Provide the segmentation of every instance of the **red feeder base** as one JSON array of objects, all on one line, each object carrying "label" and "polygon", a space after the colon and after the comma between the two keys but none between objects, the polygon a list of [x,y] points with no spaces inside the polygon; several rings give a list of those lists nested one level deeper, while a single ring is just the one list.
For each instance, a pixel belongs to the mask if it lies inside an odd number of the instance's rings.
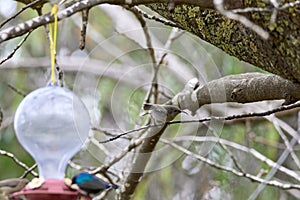
[{"label": "red feeder base", "polygon": [[42,185],[41,187],[35,189],[31,189],[27,186],[22,190],[18,192],[14,193],[10,196],[10,199],[15,200],[24,200],[22,199],[31,200],[79,200],[77,199],[86,200],[91,200],[91,198],[86,196],[81,195],[78,191],[71,190],[68,186],[66,186],[63,180],[46,180]]}]

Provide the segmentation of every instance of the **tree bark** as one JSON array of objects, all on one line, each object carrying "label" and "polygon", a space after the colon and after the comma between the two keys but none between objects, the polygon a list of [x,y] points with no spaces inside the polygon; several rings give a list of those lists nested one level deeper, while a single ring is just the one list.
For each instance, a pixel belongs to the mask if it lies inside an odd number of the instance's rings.
[{"label": "tree bark", "polygon": [[[147,5],[164,17],[176,23],[181,27],[208,42],[221,49],[230,55],[255,66],[293,81],[300,82],[300,9],[299,4],[288,8],[282,7],[276,8],[267,1],[234,0],[236,1],[225,1],[225,9],[231,9],[253,7],[265,9],[265,11],[255,11],[239,14],[246,17],[270,33],[269,39],[265,40],[251,30],[239,22],[230,19],[220,14],[214,9],[209,9],[197,6],[189,5],[176,5],[173,12],[169,12],[167,4],[155,4]],[[277,12],[275,21],[272,23],[271,17],[273,12]]]},{"label": "tree bark", "polygon": [[[239,9],[256,8],[251,11],[244,11],[237,14],[242,17],[245,17],[268,32],[270,36],[268,40],[265,40],[258,35],[250,28],[237,21],[232,20],[217,12],[214,6],[213,0],[203,1],[205,0],[176,0],[168,1],[175,4],[174,10],[170,12],[168,4],[163,4],[164,0],[143,0],[87,0],[74,3],[69,7],[64,9],[58,13],[58,20],[68,17],[77,12],[90,8],[99,4],[106,3],[131,6],[145,4],[163,16],[175,22],[180,26],[231,55],[241,60],[290,80],[300,82],[300,4],[295,2],[287,4],[287,0],[280,1],[281,4],[275,5],[268,1],[234,0],[224,0],[224,8],[228,10],[239,8]],[[13,27],[8,28],[0,32],[0,43],[24,34],[43,25],[53,21],[53,16],[46,14]],[[26,3],[28,0],[18,0]]]},{"label": "tree bark", "polygon": [[183,90],[174,97],[169,103],[177,106],[183,109],[187,109],[194,113],[202,106],[206,104],[231,102],[246,103],[268,100],[284,100],[283,105],[288,105],[300,100],[300,96],[299,92],[300,88],[300,84],[290,81],[279,76],[260,73],[246,73],[244,74],[232,75],[223,77],[209,82],[204,85],[199,85],[196,78],[189,81]]}]

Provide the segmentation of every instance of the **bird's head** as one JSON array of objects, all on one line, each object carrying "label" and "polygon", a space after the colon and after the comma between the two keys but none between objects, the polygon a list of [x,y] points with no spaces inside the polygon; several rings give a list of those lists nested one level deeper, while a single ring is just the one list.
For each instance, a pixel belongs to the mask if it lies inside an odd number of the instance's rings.
[{"label": "bird's head", "polygon": [[188,114],[188,113],[184,111],[179,109],[178,107],[174,106],[168,106],[167,108],[166,106],[168,113],[169,118],[168,116],[168,118],[172,119],[179,114],[182,113]]},{"label": "bird's head", "polygon": [[72,178],[72,184],[80,184],[86,181],[92,180],[93,179],[93,175],[90,174],[86,172],[83,172],[78,174]]}]

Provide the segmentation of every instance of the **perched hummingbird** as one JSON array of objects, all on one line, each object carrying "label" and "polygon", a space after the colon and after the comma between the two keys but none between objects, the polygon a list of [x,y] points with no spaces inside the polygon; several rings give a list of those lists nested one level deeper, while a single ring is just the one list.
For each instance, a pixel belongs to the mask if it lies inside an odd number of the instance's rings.
[{"label": "perched hummingbird", "polygon": [[73,177],[72,180],[72,184],[76,184],[82,192],[86,194],[87,195],[91,195],[96,194],[106,189],[113,188],[113,189],[117,189],[119,187],[116,185],[110,184],[105,182],[96,176],[88,173],[86,172],[81,172]]}]

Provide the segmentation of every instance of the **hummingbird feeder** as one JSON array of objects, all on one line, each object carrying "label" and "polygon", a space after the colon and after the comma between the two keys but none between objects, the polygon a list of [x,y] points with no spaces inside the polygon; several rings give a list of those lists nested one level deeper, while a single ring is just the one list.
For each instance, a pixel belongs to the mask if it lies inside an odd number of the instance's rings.
[{"label": "hummingbird feeder", "polygon": [[17,109],[15,116],[14,126],[17,138],[21,144],[32,156],[35,160],[37,164],[39,172],[39,178],[44,181],[41,187],[33,189],[27,186],[22,191],[15,193],[10,197],[13,199],[23,199],[32,200],[41,199],[45,200],[50,199],[62,200],[66,199],[77,199],[79,193],[68,188],[64,183],[65,172],[68,162],[81,148],[88,136],[90,125],[90,119],[88,111],[83,103],[74,93],[67,89],[53,85],[38,89],[32,92],[25,97]]}]

